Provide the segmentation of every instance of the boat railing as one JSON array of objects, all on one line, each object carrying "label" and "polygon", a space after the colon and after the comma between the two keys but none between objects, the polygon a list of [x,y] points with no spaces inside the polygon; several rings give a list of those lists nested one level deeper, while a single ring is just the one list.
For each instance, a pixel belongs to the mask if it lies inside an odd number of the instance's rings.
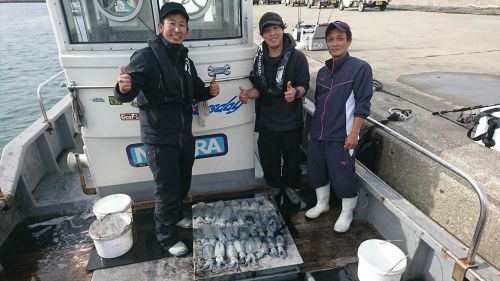
[{"label": "boat railing", "polygon": [[56,79],[63,74],[64,74],[64,70],[60,71],[60,72],[46,80],[39,85],[37,89],[37,95],[39,103],[45,123],[49,123],[49,125],[52,129],[54,126],[50,121],[47,116],[45,108],[43,104],[41,92],[44,87],[51,82]]},{"label": "boat railing", "polygon": [[[116,86],[115,85],[109,86],[86,86],[74,85],[74,83],[68,83],[70,84],[66,87],[71,91],[72,90],[87,89],[112,89]],[[223,82],[237,80],[246,79],[250,78],[250,75],[246,75],[242,76],[216,78],[217,83],[218,82]],[[211,79],[206,79],[202,81],[206,83],[211,83]],[[38,101],[42,104],[41,100],[40,96]],[[42,108],[42,112],[44,111]]]},{"label": "boat railing", "polygon": [[[481,237],[484,231],[489,210],[487,198],[485,193],[480,184],[471,176],[440,157],[431,152],[407,138],[393,130],[370,117],[365,120],[371,123],[376,127],[380,129],[403,142],[432,160],[438,163],[450,171],[464,179],[473,187],[479,198],[480,206],[480,214],[472,240],[470,244],[469,250],[466,258],[457,259],[452,277],[455,280],[464,280],[467,270],[478,266],[475,260],[479,246]],[[307,99],[305,99],[304,110],[306,113],[305,119],[306,119],[305,129],[308,133],[315,109],[314,103]]]}]

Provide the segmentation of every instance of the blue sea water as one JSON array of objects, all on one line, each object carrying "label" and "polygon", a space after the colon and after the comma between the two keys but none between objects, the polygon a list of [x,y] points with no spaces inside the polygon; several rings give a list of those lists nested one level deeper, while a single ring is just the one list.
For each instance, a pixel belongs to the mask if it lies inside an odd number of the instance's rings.
[{"label": "blue sea water", "polygon": [[[37,98],[37,89],[38,85],[62,70],[59,62],[57,46],[46,3],[8,3],[0,5],[0,134],[0,155],[7,143],[29,126],[42,115]],[[64,75],[45,87],[42,92],[43,100],[46,110],[50,108],[67,94],[67,90],[60,87],[60,83],[64,81]]]}]

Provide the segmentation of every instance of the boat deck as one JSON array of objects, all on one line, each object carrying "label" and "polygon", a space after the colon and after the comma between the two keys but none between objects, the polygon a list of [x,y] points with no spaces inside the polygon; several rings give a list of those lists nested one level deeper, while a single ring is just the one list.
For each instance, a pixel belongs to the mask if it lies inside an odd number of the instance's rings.
[{"label": "boat deck", "polygon": [[[7,240],[0,248],[0,264],[5,268],[0,274],[0,280],[113,280],[113,276],[122,276],[121,281],[125,275],[135,280],[167,279],[193,276],[192,253],[183,259],[169,258],[90,272],[85,270],[88,260],[93,249],[93,244],[88,235],[88,228],[95,219],[90,213],[83,213],[53,215],[27,219],[23,223],[18,224]],[[335,222],[341,211],[340,205],[334,203],[332,210],[313,221],[305,221],[304,212],[294,212],[288,211],[282,212],[289,217],[301,237],[293,238],[304,262],[300,267],[301,275],[313,270],[343,267],[350,263],[357,262],[357,248],[366,239],[382,239],[382,237],[373,227],[363,220],[354,221],[349,231],[343,234],[334,233],[333,228]],[[222,194],[217,193],[206,195],[193,196],[187,199],[192,202],[207,201],[212,199],[230,196],[239,196],[263,192],[263,187]],[[174,273],[179,271],[166,270],[165,266],[181,264],[184,274]],[[154,202],[146,202],[134,205],[136,209],[147,209],[153,207]],[[179,263],[169,259],[181,260]]]}]

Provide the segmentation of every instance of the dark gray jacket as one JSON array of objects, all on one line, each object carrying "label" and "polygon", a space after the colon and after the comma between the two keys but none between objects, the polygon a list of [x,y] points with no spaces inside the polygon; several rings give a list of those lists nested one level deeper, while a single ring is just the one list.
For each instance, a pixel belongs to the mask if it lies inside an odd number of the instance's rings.
[{"label": "dark gray jacket", "polygon": [[[310,78],[308,62],[304,54],[295,48],[296,44],[290,34],[283,34],[284,46],[280,56],[273,58],[269,56],[269,52],[267,44],[263,41],[262,46],[263,65],[265,70],[265,79],[268,85],[263,85],[259,76],[258,56],[255,61],[254,66],[254,71],[255,77],[253,82],[254,86],[260,93],[260,98],[257,102],[257,122],[256,126],[269,130],[276,131],[283,131],[297,129],[303,126],[302,103],[302,99],[296,99],[290,103],[285,100],[284,94],[287,90],[287,82],[291,81],[292,87],[302,86],[307,92],[309,88],[309,84]],[[289,50],[291,53],[285,68],[283,78],[278,71],[280,61]],[[270,94],[268,88],[275,88],[277,80],[283,79],[281,89],[276,89],[281,94]]]},{"label": "dark gray jacket", "polygon": [[[125,68],[127,74],[131,76],[132,82],[132,89],[126,94],[120,93],[118,83],[115,87],[114,93],[116,98],[122,102],[129,102],[136,98],[140,107],[156,102],[158,105],[151,109],[141,110],[139,115],[141,130],[141,139],[143,143],[152,144],[179,145],[193,139],[192,130],[193,109],[192,104],[193,99],[197,101],[205,101],[212,98],[209,87],[205,87],[205,83],[199,78],[193,62],[187,57],[188,49],[183,46],[165,43],[160,34],[147,41],[149,46],[134,53],[129,64]],[[168,97],[169,102],[158,104],[157,100],[164,100]],[[162,62],[163,72],[169,72],[163,75],[160,66]]]}]

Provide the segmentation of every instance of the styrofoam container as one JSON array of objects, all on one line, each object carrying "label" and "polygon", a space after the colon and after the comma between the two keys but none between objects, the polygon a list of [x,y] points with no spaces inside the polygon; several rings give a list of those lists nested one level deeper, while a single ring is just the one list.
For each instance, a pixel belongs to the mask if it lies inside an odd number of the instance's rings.
[{"label": "styrofoam container", "polygon": [[133,247],[132,226],[132,219],[127,213],[114,213],[105,216],[102,220],[98,219],[92,223],[89,229],[89,236],[93,239],[96,249],[98,255],[103,258],[114,258],[122,255],[129,251]]},{"label": "styrofoam container", "polygon": [[133,220],[132,209],[132,201],[129,195],[123,194],[113,194],[104,197],[98,200],[93,206],[93,212],[95,216],[99,219],[103,219],[107,214],[118,213],[127,213]]},{"label": "styrofoam container", "polygon": [[372,239],[363,242],[358,249],[358,257],[359,261],[358,268],[358,277],[360,281],[399,281],[407,266],[407,262],[405,254],[396,246],[383,240]]}]

